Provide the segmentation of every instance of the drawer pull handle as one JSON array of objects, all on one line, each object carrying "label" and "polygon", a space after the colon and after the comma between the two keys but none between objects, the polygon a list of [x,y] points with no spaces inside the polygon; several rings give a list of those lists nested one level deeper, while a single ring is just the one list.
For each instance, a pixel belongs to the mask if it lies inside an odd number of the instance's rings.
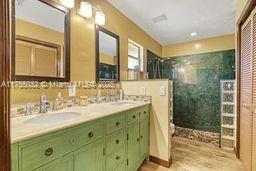
[{"label": "drawer pull handle", "polygon": [[119,122],[116,122],[116,123],[117,128],[120,124]]},{"label": "drawer pull handle", "polygon": [[133,115],[133,119],[137,118],[136,117],[136,115]]},{"label": "drawer pull handle", "polygon": [[120,156],[116,156],[116,160],[120,160],[121,157]]},{"label": "drawer pull handle", "polygon": [[143,136],[139,137],[142,139],[143,139]]},{"label": "drawer pull handle", "polygon": [[116,143],[117,144],[121,143],[120,142],[117,138]]},{"label": "drawer pull handle", "polygon": [[48,156],[52,155],[53,153],[53,149],[51,148],[49,148],[45,150],[45,155]]},{"label": "drawer pull handle", "polygon": [[148,112],[144,111],[144,115],[145,114]]},{"label": "drawer pull handle", "polygon": [[141,141],[140,140],[140,138],[137,138],[137,142]]},{"label": "drawer pull handle", "polygon": [[89,132],[88,136],[89,138],[93,138],[94,134],[91,132]]}]

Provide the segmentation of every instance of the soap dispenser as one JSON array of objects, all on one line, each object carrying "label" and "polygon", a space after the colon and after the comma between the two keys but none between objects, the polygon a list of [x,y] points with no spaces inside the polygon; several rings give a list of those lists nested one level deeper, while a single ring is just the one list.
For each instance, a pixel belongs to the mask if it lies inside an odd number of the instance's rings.
[{"label": "soap dispenser", "polygon": [[57,97],[55,101],[55,109],[58,110],[63,109],[64,104],[62,96],[60,92],[59,92]]}]

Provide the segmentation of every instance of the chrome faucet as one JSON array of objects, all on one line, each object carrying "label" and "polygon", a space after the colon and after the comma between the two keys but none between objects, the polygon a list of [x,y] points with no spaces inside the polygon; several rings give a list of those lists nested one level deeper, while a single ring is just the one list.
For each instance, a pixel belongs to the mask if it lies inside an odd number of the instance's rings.
[{"label": "chrome faucet", "polygon": [[33,114],[32,109],[32,105],[28,103],[27,103],[25,107],[26,107],[25,115],[32,115]]},{"label": "chrome faucet", "polygon": [[115,91],[113,90],[111,90],[110,93],[110,102],[114,102],[116,99]]},{"label": "chrome faucet", "polygon": [[40,111],[38,112],[43,113],[47,113],[48,111],[49,106],[50,108],[50,104],[47,100],[46,96],[43,94],[40,96]]}]

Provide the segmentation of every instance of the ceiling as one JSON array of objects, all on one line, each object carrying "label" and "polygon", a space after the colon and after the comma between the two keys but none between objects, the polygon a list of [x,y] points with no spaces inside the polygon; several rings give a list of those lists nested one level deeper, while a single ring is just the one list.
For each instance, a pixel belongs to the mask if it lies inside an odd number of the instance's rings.
[{"label": "ceiling", "polygon": [[61,32],[64,32],[64,27],[65,15],[63,12],[59,11],[54,8],[39,1],[33,0],[25,0],[19,1],[21,0],[16,0],[15,7],[15,17],[41,26],[52,29],[53,30]]},{"label": "ceiling", "polygon": [[[235,33],[235,13],[237,0],[107,0],[113,5],[134,22],[157,41],[163,45],[173,44],[201,39]],[[192,37],[190,33],[197,31],[198,35]]]}]

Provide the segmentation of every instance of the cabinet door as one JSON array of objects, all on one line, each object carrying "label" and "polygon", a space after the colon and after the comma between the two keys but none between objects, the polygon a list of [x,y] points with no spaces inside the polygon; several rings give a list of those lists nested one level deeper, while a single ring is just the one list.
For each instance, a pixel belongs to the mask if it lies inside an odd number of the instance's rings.
[{"label": "cabinet door", "polygon": [[135,166],[139,158],[139,143],[140,139],[139,132],[139,122],[137,122],[135,123],[129,127],[128,128],[128,170],[132,170]]},{"label": "cabinet door", "polygon": [[74,155],[74,165],[75,171],[103,171],[105,162],[104,161],[104,153],[103,155],[104,146],[103,139],[101,139],[101,140],[86,146],[78,150]]},{"label": "cabinet door", "polygon": [[144,117],[140,122],[140,158],[145,157],[148,155],[149,149],[149,119],[148,117]]},{"label": "cabinet door", "polygon": [[61,157],[61,158],[54,161],[50,163],[35,170],[33,171],[74,171],[74,160],[73,156],[70,156],[66,157]]}]

